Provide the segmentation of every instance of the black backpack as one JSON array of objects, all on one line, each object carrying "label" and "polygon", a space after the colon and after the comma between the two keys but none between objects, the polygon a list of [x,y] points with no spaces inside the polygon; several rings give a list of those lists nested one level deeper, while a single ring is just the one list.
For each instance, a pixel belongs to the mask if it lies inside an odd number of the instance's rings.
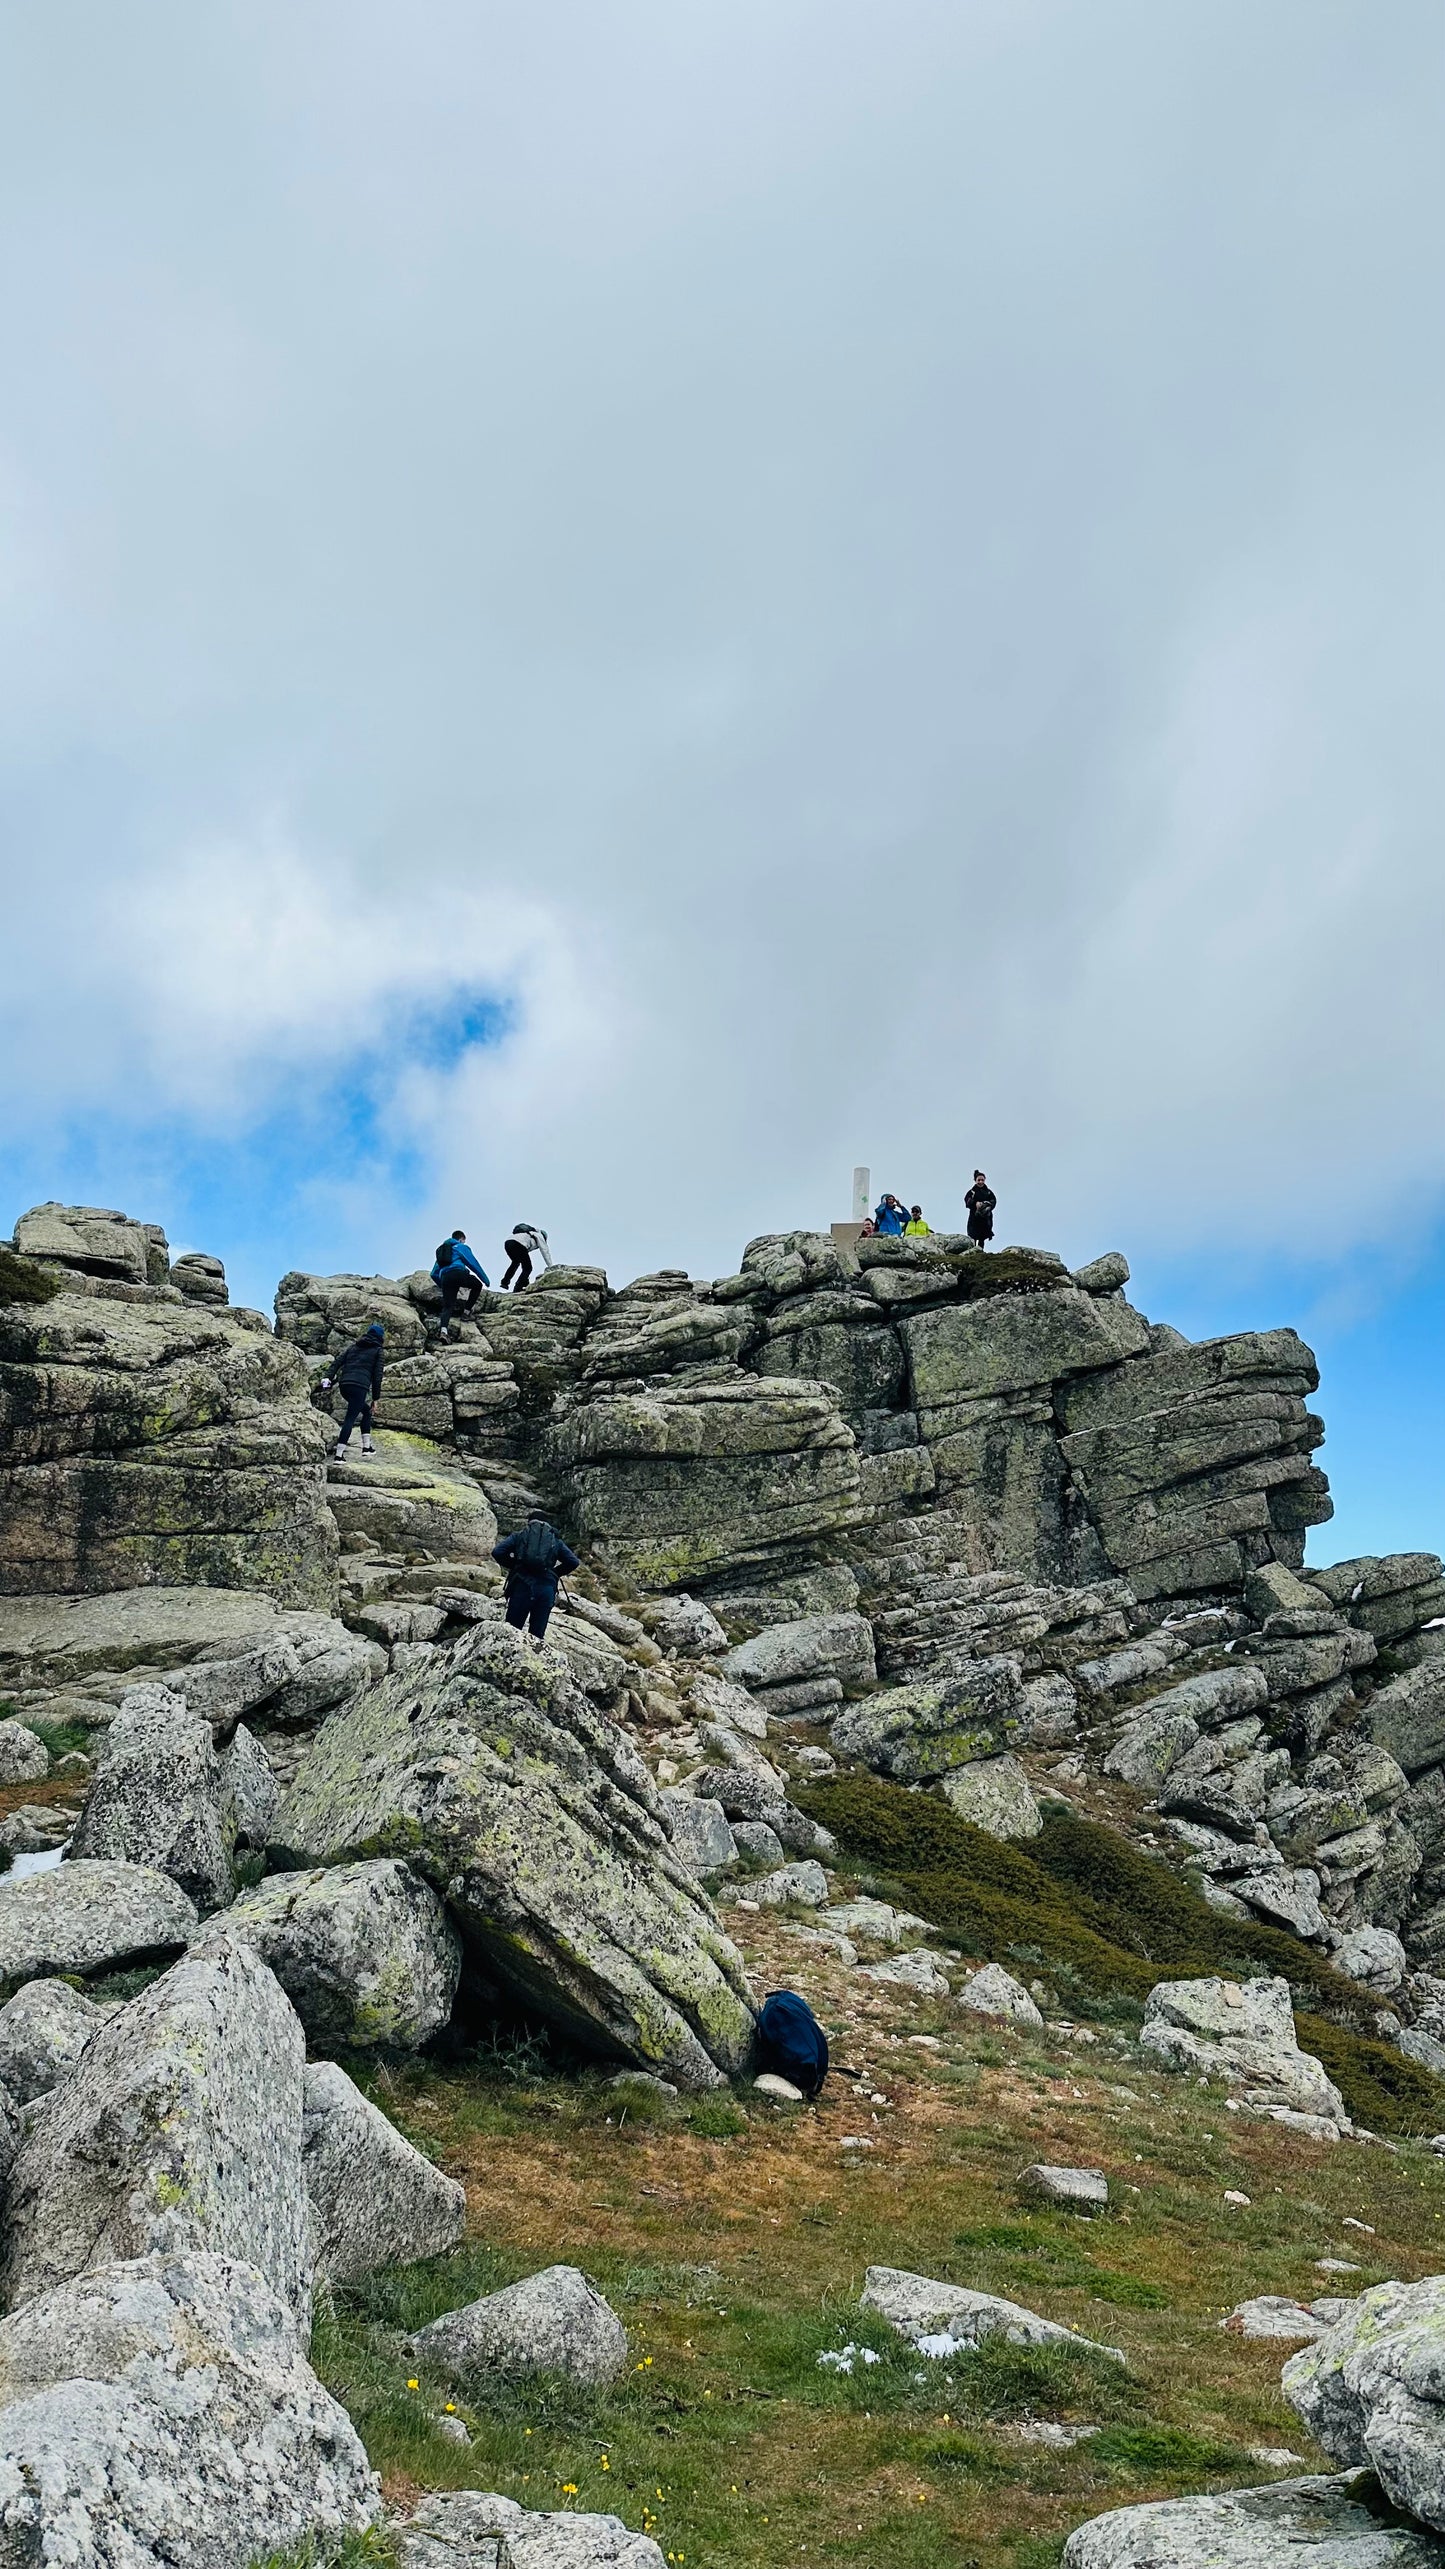
[{"label": "black backpack", "polygon": [[444,1268],[450,1266],[454,1261],[456,1253],[454,1241],[449,1237],[438,1246],[435,1259],[436,1266]]},{"label": "black backpack", "polygon": [[547,1574],[554,1568],[557,1554],[557,1538],[549,1523],[541,1519],[529,1519],[520,1534],[513,1567],[528,1574]]},{"label": "black backpack", "polygon": [[794,1991],[781,1991],[767,1997],[758,2017],[756,2028],[757,2056],[763,2068],[789,2080],[809,2098],[819,2095],[829,2070],[829,2052],[826,2037],[806,2001]]}]

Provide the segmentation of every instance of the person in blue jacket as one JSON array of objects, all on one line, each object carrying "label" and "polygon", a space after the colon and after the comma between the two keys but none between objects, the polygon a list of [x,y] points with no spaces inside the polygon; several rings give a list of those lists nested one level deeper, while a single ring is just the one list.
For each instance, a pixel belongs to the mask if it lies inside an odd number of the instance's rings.
[{"label": "person in blue jacket", "polygon": [[459,1298],[464,1291],[469,1295],[467,1310],[473,1310],[482,1289],[489,1288],[489,1279],[467,1244],[465,1232],[458,1229],[439,1245],[430,1279],[439,1286],[443,1300],[443,1313],[440,1340],[449,1340],[451,1323],[456,1316]]},{"label": "person in blue jacket", "polygon": [[559,1578],[579,1567],[579,1557],[554,1530],[541,1509],[533,1509],[522,1529],[498,1542],[491,1556],[506,1569],[506,1623],[518,1629],[529,1627],[536,1646],[540,1649],[555,1601]]},{"label": "person in blue jacket", "polygon": [[887,1193],[882,1198],[875,1212],[874,1225],[876,1234],[884,1236],[899,1236],[903,1234],[908,1217],[906,1209],[901,1205],[895,1195]]}]

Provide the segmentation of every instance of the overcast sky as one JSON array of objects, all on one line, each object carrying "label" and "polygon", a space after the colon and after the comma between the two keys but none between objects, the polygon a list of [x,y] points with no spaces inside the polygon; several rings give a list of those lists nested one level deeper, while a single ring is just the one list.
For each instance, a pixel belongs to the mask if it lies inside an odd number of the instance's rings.
[{"label": "overcast sky", "polygon": [[0,813],[6,953],[0,1047],[9,1200],[83,1189],[234,1258],[257,1296],[285,1265],[410,1267],[454,1221],[491,1247],[518,1216],[622,1277],[662,1262],[726,1272],[750,1234],[844,1215],[855,1160],[952,1227],[976,1162],[999,1188],[1005,1233],[1083,1256],[1119,1242],[1162,1274],[1297,1273],[1306,1305],[1342,1289],[1334,1268],[1389,1238],[1394,1292],[1422,1272],[1445,1192],[1442,803],[1442,155],[1445,19],[1429,0],[524,0],[305,0],[2,0],[0,31]]}]

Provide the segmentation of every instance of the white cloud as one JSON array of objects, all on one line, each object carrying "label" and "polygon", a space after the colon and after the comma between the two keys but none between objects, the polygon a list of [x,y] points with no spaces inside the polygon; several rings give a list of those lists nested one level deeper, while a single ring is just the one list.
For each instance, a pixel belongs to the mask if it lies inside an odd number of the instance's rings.
[{"label": "white cloud", "polygon": [[1218,1238],[1221,1202],[1248,1245],[1341,1243],[1439,1204],[1439,1143],[1441,351],[1430,313],[1440,189],[1426,4],[1186,8],[803,0],[439,5],[406,21],[387,5],[142,2],[121,20],[64,0],[14,19],[1,133],[0,516],[16,534],[0,584],[0,803],[8,942],[0,1059],[36,1122],[90,1107],[230,1129],[423,1009],[484,989],[511,1010],[509,1039],[450,1068],[391,1063],[387,1110],[437,1172],[426,1206],[370,1204],[381,1262],[438,1219],[492,1229],[526,1210],[574,1254],[723,1268],[752,1230],[842,1213],[855,1159],[951,1220],[975,1159],[990,1166],[1014,1231],[1072,1249]]}]

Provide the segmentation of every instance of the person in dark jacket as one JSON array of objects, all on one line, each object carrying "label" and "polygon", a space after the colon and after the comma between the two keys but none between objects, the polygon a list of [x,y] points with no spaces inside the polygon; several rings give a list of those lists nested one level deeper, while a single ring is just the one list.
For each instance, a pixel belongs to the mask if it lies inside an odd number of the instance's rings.
[{"label": "person in dark jacket", "polygon": [[529,1626],[534,1642],[540,1649],[555,1601],[559,1577],[579,1568],[579,1557],[555,1532],[541,1509],[531,1511],[522,1530],[499,1541],[491,1556],[506,1569],[506,1621],[518,1629]]},{"label": "person in dark jacket", "polygon": [[430,1279],[438,1285],[444,1303],[440,1339],[447,1342],[462,1292],[468,1295],[467,1311],[473,1310],[483,1288],[489,1288],[489,1279],[467,1244],[465,1232],[458,1228],[439,1246]]},{"label": "person in dark jacket", "polygon": [[965,1201],[968,1215],[967,1228],[969,1238],[978,1248],[983,1248],[993,1236],[993,1217],[997,1200],[993,1191],[989,1188],[984,1172],[976,1169],[974,1173],[974,1185],[966,1192]]},{"label": "person in dark jacket", "polygon": [[341,1392],[347,1406],[335,1449],[335,1459],[345,1458],[354,1426],[360,1418],[362,1433],[361,1453],[364,1458],[375,1453],[371,1434],[374,1412],[381,1395],[383,1371],[384,1326],[375,1321],[360,1340],[352,1343],[337,1359],[330,1376],[323,1378],[322,1389],[330,1389],[333,1383]]}]

